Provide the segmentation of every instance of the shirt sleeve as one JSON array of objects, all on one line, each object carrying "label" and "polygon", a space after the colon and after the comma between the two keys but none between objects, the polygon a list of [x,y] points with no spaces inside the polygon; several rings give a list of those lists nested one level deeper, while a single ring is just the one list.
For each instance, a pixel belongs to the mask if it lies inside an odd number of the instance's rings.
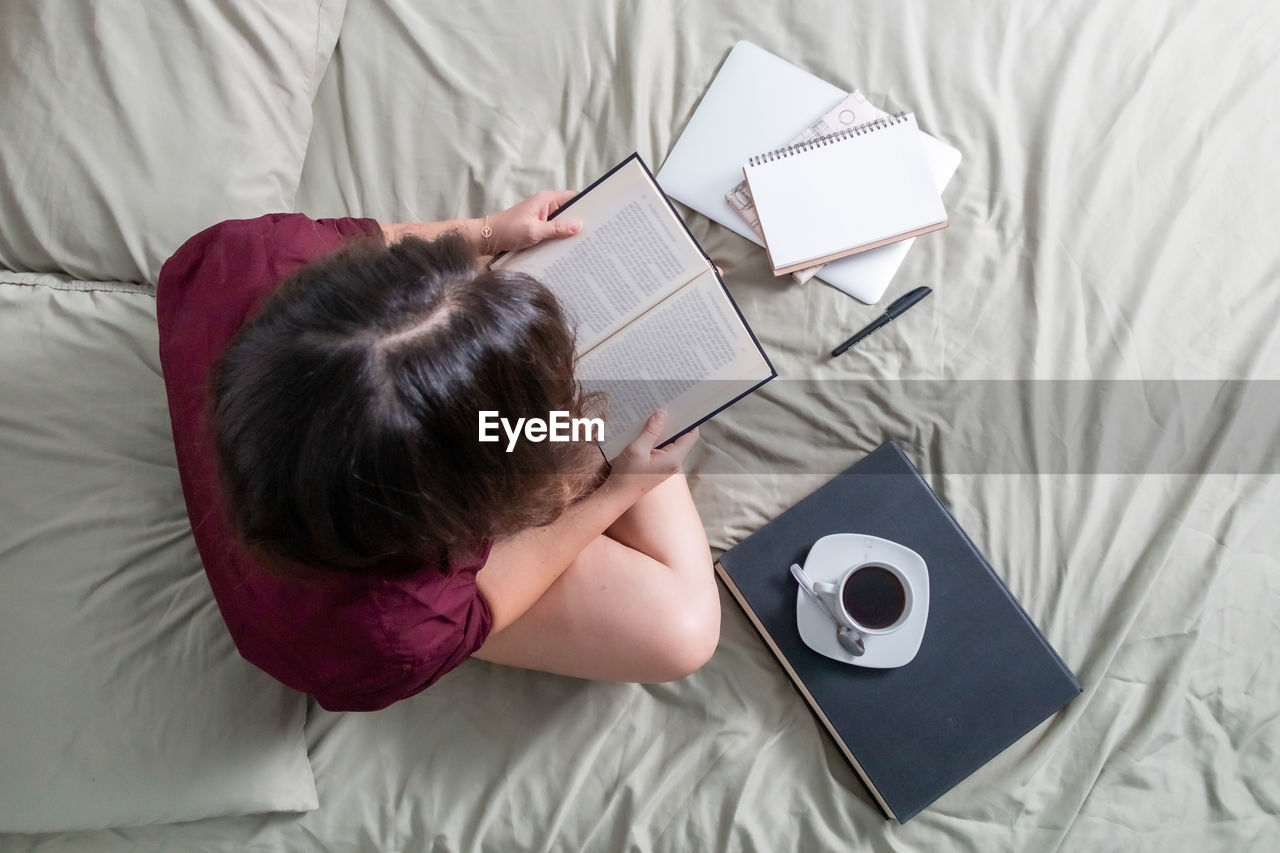
[{"label": "shirt sleeve", "polygon": [[312,691],[319,705],[329,711],[376,711],[423,691],[472,655],[484,643],[492,627],[492,613],[477,588],[475,576],[487,559],[491,543],[486,543],[473,555],[454,561],[446,574],[428,566],[413,579],[398,579],[382,582],[372,596],[382,635],[376,641],[386,650],[378,656],[399,662],[383,668],[383,677],[375,683],[357,684],[347,680],[332,683]]},{"label": "shirt sleeve", "polygon": [[258,305],[284,279],[306,263],[334,251],[351,240],[381,235],[380,225],[373,219],[329,219],[313,220],[301,214],[273,214],[247,220],[229,220],[210,227],[189,239],[162,267],[157,286],[157,308],[162,366],[167,383],[202,388],[213,364]]},{"label": "shirt sleeve", "polygon": [[[215,364],[246,319],[281,280],[306,263],[335,250],[348,241],[380,235],[380,226],[372,219],[312,220],[300,214],[275,214],[248,220],[230,220],[211,227],[190,238],[162,267],[157,286],[157,315],[160,357],[180,475],[197,542],[208,564],[207,548],[225,547],[225,531],[212,530],[209,537],[202,536],[209,520],[221,518],[215,462],[208,437],[207,410],[210,380]],[[217,593],[217,571],[210,573]]]}]

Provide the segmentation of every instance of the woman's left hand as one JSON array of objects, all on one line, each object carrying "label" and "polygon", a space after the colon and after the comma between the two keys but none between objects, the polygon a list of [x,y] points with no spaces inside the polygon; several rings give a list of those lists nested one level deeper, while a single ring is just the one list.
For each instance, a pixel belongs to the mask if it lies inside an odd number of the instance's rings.
[{"label": "woman's left hand", "polygon": [[490,215],[487,222],[494,232],[488,240],[482,239],[479,250],[486,253],[523,249],[549,239],[561,239],[577,234],[583,225],[579,220],[564,217],[548,218],[577,193],[570,191],[542,191],[507,209]]}]

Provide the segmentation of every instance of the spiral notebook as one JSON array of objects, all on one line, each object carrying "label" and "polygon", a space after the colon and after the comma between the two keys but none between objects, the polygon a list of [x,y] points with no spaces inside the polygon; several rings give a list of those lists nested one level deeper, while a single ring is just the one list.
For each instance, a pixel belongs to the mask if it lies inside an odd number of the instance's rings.
[{"label": "spiral notebook", "polygon": [[903,113],[853,127],[836,134],[781,148],[752,157],[743,168],[755,205],[774,275],[782,275],[947,227],[946,213],[921,142],[919,129],[913,113]]}]

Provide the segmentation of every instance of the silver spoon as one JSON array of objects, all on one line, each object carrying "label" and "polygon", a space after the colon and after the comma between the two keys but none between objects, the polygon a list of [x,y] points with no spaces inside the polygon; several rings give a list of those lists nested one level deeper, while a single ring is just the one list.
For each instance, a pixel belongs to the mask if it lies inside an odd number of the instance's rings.
[{"label": "silver spoon", "polygon": [[862,656],[865,652],[864,640],[859,632],[847,625],[832,612],[825,599],[820,596],[813,587],[813,582],[801,566],[797,563],[793,563],[790,568],[792,574],[804,590],[827,614],[837,624],[837,639],[841,647],[850,654],[854,656]]}]

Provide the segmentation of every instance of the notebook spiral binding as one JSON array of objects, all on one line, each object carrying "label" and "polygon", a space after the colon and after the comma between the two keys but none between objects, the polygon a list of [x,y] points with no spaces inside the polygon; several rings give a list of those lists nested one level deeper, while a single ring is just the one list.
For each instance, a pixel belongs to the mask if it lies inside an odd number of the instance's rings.
[{"label": "notebook spiral binding", "polygon": [[907,119],[908,112],[899,113],[877,119],[847,128],[830,135],[818,137],[783,147],[751,157],[748,161],[748,165],[753,167],[789,157],[847,139],[868,134],[901,123]]}]

